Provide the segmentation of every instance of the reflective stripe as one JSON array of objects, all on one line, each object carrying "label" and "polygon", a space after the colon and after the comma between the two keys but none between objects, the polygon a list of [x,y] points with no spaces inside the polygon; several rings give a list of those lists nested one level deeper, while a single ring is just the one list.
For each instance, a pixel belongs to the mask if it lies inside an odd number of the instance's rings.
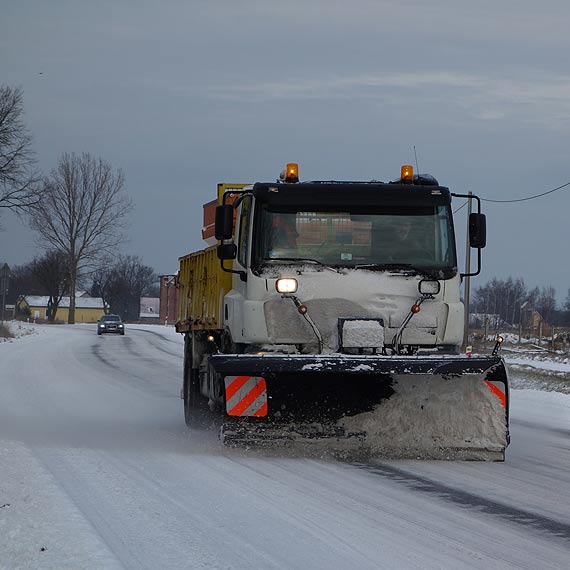
[{"label": "reflective stripe", "polygon": [[261,417],[266,416],[268,412],[266,383],[264,378],[253,376],[227,376],[224,378],[226,390],[226,410],[229,416],[250,416]]},{"label": "reflective stripe", "polygon": [[485,383],[493,394],[498,398],[500,402],[503,407],[506,407],[506,394],[500,389],[492,382],[485,379]]},{"label": "reflective stripe", "polygon": [[263,417],[267,415],[268,411],[268,409],[267,402],[266,402],[262,404],[262,405],[253,415],[253,416],[258,417]]},{"label": "reflective stripe", "polygon": [[[237,392],[250,380],[251,376],[238,376],[234,377],[225,377],[226,385],[226,401],[230,401]],[[231,379],[231,382],[228,386],[228,379]]]}]

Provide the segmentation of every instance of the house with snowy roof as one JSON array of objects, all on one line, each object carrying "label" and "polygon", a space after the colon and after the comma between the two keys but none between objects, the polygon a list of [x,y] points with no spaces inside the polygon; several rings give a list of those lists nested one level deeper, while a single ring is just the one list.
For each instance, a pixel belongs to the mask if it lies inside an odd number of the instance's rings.
[{"label": "house with snowy roof", "polygon": [[[75,323],[96,323],[105,313],[105,307],[102,299],[88,296],[76,296]],[[48,305],[49,296],[37,296],[27,295],[22,297],[18,300],[17,307],[19,314],[28,313],[32,319],[46,319],[46,313]],[[59,303],[55,319],[59,321],[68,321],[70,297],[63,297]]]}]

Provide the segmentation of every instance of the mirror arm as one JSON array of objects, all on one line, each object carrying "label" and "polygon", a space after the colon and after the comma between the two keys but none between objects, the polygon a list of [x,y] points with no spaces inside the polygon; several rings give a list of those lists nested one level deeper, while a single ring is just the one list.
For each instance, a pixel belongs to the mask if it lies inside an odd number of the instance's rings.
[{"label": "mirror arm", "polygon": [[482,255],[481,252],[481,248],[477,248],[478,256],[477,272],[463,273],[461,273],[460,276],[461,280],[463,280],[463,278],[467,276],[471,277],[479,275],[481,271],[481,265],[482,267],[481,259]]},{"label": "mirror arm", "polygon": [[[238,194],[239,196],[232,205],[235,210],[238,207],[240,203],[247,194],[251,194],[251,190],[232,190],[232,193],[227,192],[223,194],[222,199],[222,205],[226,205],[226,197],[230,194]],[[247,273],[242,270],[237,270],[229,269],[224,266],[224,260],[220,258],[220,264],[222,271],[239,275],[242,282],[247,282]],[[223,244],[225,240],[221,240],[221,244]]]},{"label": "mirror arm", "polygon": [[[481,271],[482,259],[481,248],[477,248],[478,255],[477,258],[478,259],[477,270],[476,272],[464,273],[460,273],[460,278],[462,281],[464,277],[471,277],[479,275]],[[481,215],[481,202],[480,198],[476,195],[472,194],[468,194],[450,193],[454,197],[465,198],[469,200],[474,199],[477,201],[477,213]]]},{"label": "mirror arm", "polygon": [[477,195],[473,194],[465,194],[451,193],[451,196],[456,197],[468,199],[475,199],[477,202],[477,213],[481,214],[481,200]]},{"label": "mirror arm", "polygon": [[241,281],[246,282],[247,280],[247,274],[245,271],[241,270],[235,270],[224,267],[224,260],[220,260],[221,269],[225,272],[232,273],[236,274],[240,276]]}]

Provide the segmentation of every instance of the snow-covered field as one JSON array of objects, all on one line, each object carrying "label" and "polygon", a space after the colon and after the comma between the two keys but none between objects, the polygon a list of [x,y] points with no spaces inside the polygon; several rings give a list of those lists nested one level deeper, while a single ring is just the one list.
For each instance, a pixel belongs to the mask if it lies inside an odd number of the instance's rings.
[{"label": "snow-covered field", "polygon": [[282,453],[223,449],[214,431],[188,431],[184,424],[179,396],[182,361],[182,339],[170,326],[129,326],[125,336],[96,336],[94,325],[12,325],[16,338],[0,343],[0,570],[36,570],[321,569],[566,569],[570,566],[570,399],[560,387],[569,384],[570,365],[509,354],[513,383],[525,387],[511,391],[511,443],[505,463],[414,461],[373,461],[360,465]]}]

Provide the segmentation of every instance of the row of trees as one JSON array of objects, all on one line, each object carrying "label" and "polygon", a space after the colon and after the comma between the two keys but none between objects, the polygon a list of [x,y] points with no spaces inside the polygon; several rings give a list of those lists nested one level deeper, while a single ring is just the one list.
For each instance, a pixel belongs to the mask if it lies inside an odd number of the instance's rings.
[{"label": "row of trees", "polygon": [[69,294],[69,271],[66,257],[62,253],[54,251],[48,251],[41,257],[35,259],[29,263],[12,268],[11,286],[6,299],[7,303],[15,304],[20,294],[37,295],[45,295],[49,296],[46,316],[49,321],[53,321],[56,316],[57,309],[62,298]]},{"label": "row of trees", "polygon": [[[126,320],[139,320],[140,298],[144,296],[159,296],[158,277],[152,268],[143,264],[142,260],[136,256],[125,256],[119,255],[113,264],[102,265],[93,272],[82,277],[80,285],[85,285],[91,296],[101,297],[111,313],[120,314]],[[22,292],[31,295],[48,295],[47,319],[52,322],[55,320],[58,308],[62,298],[70,294],[70,274],[67,255],[56,251],[48,251],[43,256],[36,258],[32,262],[14,267],[12,273],[12,285],[7,299],[9,303],[15,303]]]},{"label": "row of trees", "polygon": [[[41,262],[58,261],[58,268],[66,273],[65,285],[70,297],[69,322],[75,323],[75,293],[81,276],[100,270],[123,241],[127,215],[132,210],[132,203],[124,190],[124,176],[120,170],[114,170],[109,163],[85,153],[80,155],[64,153],[56,166],[48,175],[40,175],[36,168],[36,158],[32,148],[32,138],[23,121],[23,98],[21,89],[4,86],[0,88],[0,207],[14,211],[26,220],[39,237],[40,247],[50,253]],[[53,294],[54,304],[61,292],[57,291]]]},{"label": "row of trees", "polygon": [[524,314],[533,309],[539,312],[543,319],[550,324],[560,326],[570,326],[570,288],[562,307],[558,306],[556,300],[556,292],[553,286],[528,288],[522,278],[499,279],[494,278],[484,285],[474,290],[470,305],[471,313],[490,315],[496,315],[500,322],[518,326],[524,319]]},{"label": "row of trees", "polygon": [[158,277],[152,268],[143,264],[138,256],[127,256],[119,256],[118,260],[111,266],[102,266],[93,274],[92,279],[91,295],[101,297],[106,305],[110,307],[111,312],[122,315],[125,320],[135,320],[139,318],[140,306],[140,298],[144,296],[159,297]]}]

